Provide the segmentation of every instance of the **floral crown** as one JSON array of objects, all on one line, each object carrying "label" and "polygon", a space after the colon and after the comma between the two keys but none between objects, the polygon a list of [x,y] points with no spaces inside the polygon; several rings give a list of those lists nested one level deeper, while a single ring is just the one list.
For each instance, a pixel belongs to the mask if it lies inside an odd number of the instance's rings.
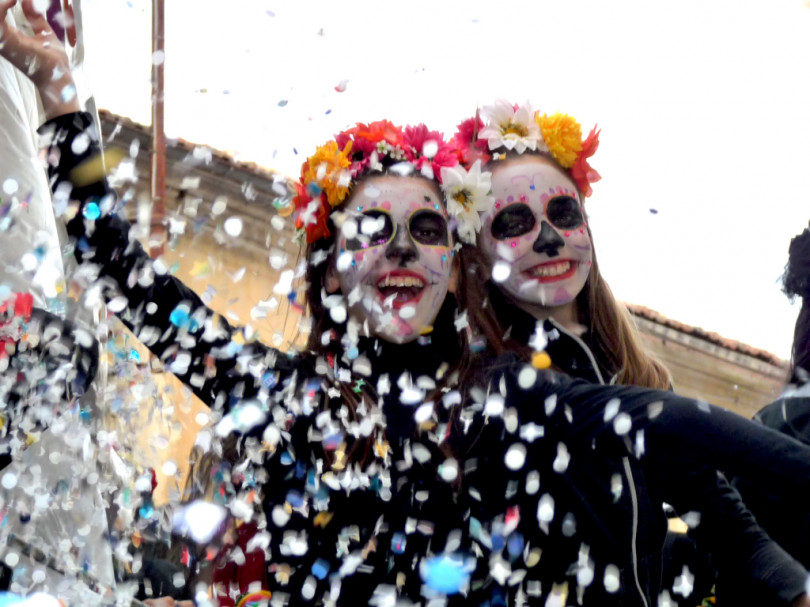
[{"label": "floral crown", "polygon": [[549,115],[534,111],[528,102],[522,105],[512,104],[502,99],[496,101],[494,105],[482,107],[480,114],[484,120],[478,115],[461,123],[451,143],[455,146],[460,162],[468,167],[475,161],[487,162],[491,159],[503,159],[506,152],[496,152],[501,148],[521,154],[528,150],[551,155],[567,172],[585,197],[592,195],[591,184],[601,179],[599,173],[589,165],[588,160],[598,149],[600,132],[595,125],[583,141],[581,125],[572,117],[561,113]]},{"label": "floral crown", "polygon": [[444,140],[440,133],[430,130],[423,124],[401,127],[384,120],[366,124],[358,123],[353,127],[340,133],[320,147],[303,163],[294,201],[297,228],[305,234],[308,245],[330,235],[328,216],[347,199],[354,184],[363,176],[390,168],[405,175],[413,171],[440,184],[447,202],[447,212],[455,219],[457,232],[461,240],[472,244],[480,227],[479,213],[488,209],[494,204],[490,192],[490,174],[480,170],[480,163],[467,171],[460,163],[455,147]]}]

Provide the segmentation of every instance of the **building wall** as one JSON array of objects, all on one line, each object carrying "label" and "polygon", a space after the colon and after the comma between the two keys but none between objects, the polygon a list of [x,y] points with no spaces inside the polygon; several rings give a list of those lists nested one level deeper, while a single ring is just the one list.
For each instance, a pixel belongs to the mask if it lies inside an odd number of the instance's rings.
[{"label": "building wall", "polygon": [[[162,260],[180,280],[208,301],[208,305],[235,326],[250,325],[256,332],[259,341],[286,351],[295,344],[302,344],[306,336],[306,320],[286,296],[273,293],[273,286],[278,282],[280,272],[271,268],[268,259],[269,253],[249,243],[232,243],[226,246],[217,242],[210,228],[197,234],[187,234],[180,238],[174,248],[166,248]],[[175,378],[168,372],[153,375],[170,407],[145,417],[140,443],[144,464],[150,466],[158,473],[158,488],[155,493],[156,502],[165,504],[173,493],[178,494],[185,485],[189,456],[205,420],[210,417],[210,410]],[[287,267],[294,267],[298,252],[298,245],[289,241],[286,249],[292,260]],[[168,477],[162,470],[166,460],[176,463],[177,472]],[[267,304],[264,313],[256,308],[260,301]]]},{"label": "building wall", "polygon": [[787,366],[774,364],[740,353],[644,319],[636,318],[645,347],[663,362],[672,374],[674,390],[685,396],[699,399],[724,407],[749,418],[763,406],[775,400],[783,389],[787,376]]}]

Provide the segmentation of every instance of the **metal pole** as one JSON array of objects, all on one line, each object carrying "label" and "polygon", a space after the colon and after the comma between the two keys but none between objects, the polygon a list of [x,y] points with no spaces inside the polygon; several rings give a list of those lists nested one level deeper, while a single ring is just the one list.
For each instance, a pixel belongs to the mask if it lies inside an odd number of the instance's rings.
[{"label": "metal pole", "polygon": [[164,227],[166,176],[166,141],[164,129],[164,65],[165,61],[164,40],[164,0],[152,0],[153,18],[152,45],[152,129],[151,184],[152,212],[149,241],[150,254],[154,257],[162,254],[167,232]]}]

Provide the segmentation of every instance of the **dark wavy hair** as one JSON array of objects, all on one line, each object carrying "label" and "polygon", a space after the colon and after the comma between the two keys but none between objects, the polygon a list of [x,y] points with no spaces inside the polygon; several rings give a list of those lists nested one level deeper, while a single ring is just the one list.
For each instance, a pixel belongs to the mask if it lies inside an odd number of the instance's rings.
[{"label": "dark wavy hair", "polygon": [[810,228],[806,228],[803,232],[792,239],[789,248],[789,256],[782,279],[783,290],[786,295],[792,299],[798,296],[802,298],[802,303],[795,326],[791,357],[791,383],[801,385],[810,381]]}]

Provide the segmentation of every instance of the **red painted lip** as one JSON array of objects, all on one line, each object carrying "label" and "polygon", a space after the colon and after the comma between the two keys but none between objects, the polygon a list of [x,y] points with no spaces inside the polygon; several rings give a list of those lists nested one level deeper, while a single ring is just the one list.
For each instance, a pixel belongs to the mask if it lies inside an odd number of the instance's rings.
[{"label": "red painted lip", "polygon": [[[398,310],[403,307],[410,304],[417,304],[421,299],[429,283],[424,275],[408,270],[397,269],[381,274],[374,282],[375,287],[386,278],[391,277],[399,277],[419,279],[425,287],[409,287],[413,289],[419,289],[419,291],[411,297],[396,297],[392,300],[391,305],[393,309]],[[378,293],[383,301],[388,298],[378,289]]]},{"label": "red painted lip", "polygon": [[[522,272],[528,279],[543,283],[551,283],[566,280],[573,276],[578,266],[578,262],[571,259],[561,259],[554,261],[538,264]],[[568,262],[571,268],[562,274],[554,276],[534,276],[532,273],[535,269],[544,267],[557,265],[564,262]]]}]

